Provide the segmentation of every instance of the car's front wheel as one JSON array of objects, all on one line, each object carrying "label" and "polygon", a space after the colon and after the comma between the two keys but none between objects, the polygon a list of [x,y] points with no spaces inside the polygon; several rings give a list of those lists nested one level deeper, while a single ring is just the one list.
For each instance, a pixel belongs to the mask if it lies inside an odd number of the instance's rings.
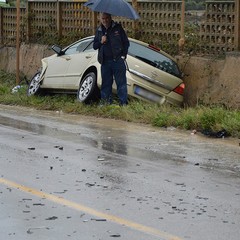
[{"label": "car's front wheel", "polygon": [[29,96],[34,95],[40,92],[40,81],[41,71],[38,71],[33,77],[30,82],[30,83],[28,87],[27,94]]},{"label": "car's front wheel", "polygon": [[93,72],[89,72],[91,73],[86,74],[80,84],[79,89],[77,95],[77,99],[81,102],[85,103],[89,103],[95,101],[99,98],[99,90],[97,86],[97,81],[96,74]]}]

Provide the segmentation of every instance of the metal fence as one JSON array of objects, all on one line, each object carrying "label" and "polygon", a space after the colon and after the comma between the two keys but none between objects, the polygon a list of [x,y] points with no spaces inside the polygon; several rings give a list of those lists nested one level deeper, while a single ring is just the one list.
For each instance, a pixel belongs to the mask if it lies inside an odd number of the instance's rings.
[{"label": "metal fence", "polygon": [[[44,36],[51,39],[65,37],[73,33],[81,37],[94,34],[98,22],[97,15],[82,5],[87,1],[69,1],[55,0],[51,1],[29,0],[26,8],[21,8],[21,19],[20,30],[21,42],[37,42],[40,37]],[[120,21],[130,36],[158,44],[162,42],[174,42],[177,46],[178,40],[182,37],[186,38],[186,44],[188,40],[187,36],[183,36],[183,29],[184,19],[186,24],[187,14],[182,11],[183,1],[148,1],[138,0],[136,7],[141,19],[135,21],[117,17],[115,20]],[[196,27],[200,27],[197,31],[197,37],[201,51],[212,52],[240,51],[240,39],[239,35],[240,31],[239,26],[240,18],[239,13],[240,9],[239,4],[239,0],[231,1],[210,1],[206,2],[206,9],[201,21]],[[0,45],[14,45],[16,40],[16,8],[0,8]]]}]

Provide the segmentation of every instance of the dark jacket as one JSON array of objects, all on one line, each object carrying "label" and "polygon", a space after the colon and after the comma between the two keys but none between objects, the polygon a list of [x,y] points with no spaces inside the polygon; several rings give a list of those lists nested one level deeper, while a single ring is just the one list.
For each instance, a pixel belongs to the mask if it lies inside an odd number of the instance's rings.
[{"label": "dark jacket", "polygon": [[[128,51],[129,45],[129,41],[125,32],[121,25],[121,24],[112,21],[111,27],[109,27],[106,31],[106,29],[102,24],[101,26],[97,28],[94,40],[93,48],[96,49],[94,50],[98,49],[98,60],[101,65],[105,59],[109,59],[112,58],[113,60],[117,60],[122,56],[126,58]],[[107,43],[105,44],[101,44],[101,39],[103,35],[107,35]]]}]

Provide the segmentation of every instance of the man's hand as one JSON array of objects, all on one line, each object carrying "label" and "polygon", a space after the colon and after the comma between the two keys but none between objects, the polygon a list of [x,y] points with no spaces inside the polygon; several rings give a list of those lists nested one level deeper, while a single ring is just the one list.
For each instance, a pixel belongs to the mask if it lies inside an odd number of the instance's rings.
[{"label": "man's hand", "polygon": [[101,44],[105,44],[107,41],[107,36],[104,35],[103,37],[102,35]]}]

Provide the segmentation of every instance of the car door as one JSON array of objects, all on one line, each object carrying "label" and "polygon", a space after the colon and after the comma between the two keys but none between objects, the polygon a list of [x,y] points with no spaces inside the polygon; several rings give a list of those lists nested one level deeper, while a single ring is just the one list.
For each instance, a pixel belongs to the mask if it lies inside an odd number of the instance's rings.
[{"label": "car door", "polygon": [[78,44],[76,46],[76,51],[72,53],[69,53],[68,49],[65,54],[69,56],[69,63],[67,71],[65,77],[65,85],[69,88],[74,88],[74,89],[79,87],[79,81],[93,57],[97,55],[97,51],[93,49],[93,38],[89,38],[82,41]]},{"label": "car door", "polygon": [[138,82],[140,78],[143,85],[144,84],[153,86],[155,85],[157,86],[162,90],[160,91],[166,94],[175,88],[181,83],[181,79],[175,75],[180,75],[177,65],[168,57],[163,55],[159,52],[144,45],[130,41],[129,54],[130,56],[127,61],[129,70],[134,80],[134,74]]},{"label": "car door", "polygon": [[86,66],[96,52],[93,49],[91,45],[93,41],[92,37],[87,39],[84,39],[73,44],[63,50],[63,54],[58,56],[56,55],[48,60],[48,67],[45,76],[45,88],[64,89],[76,89],[76,83],[81,75]]},{"label": "car door", "polygon": [[55,54],[47,59],[47,68],[45,74],[44,87],[47,88],[58,88],[64,83],[64,79],[69,65],[69,56],[65,55],[57,56],[59,55]]}]

